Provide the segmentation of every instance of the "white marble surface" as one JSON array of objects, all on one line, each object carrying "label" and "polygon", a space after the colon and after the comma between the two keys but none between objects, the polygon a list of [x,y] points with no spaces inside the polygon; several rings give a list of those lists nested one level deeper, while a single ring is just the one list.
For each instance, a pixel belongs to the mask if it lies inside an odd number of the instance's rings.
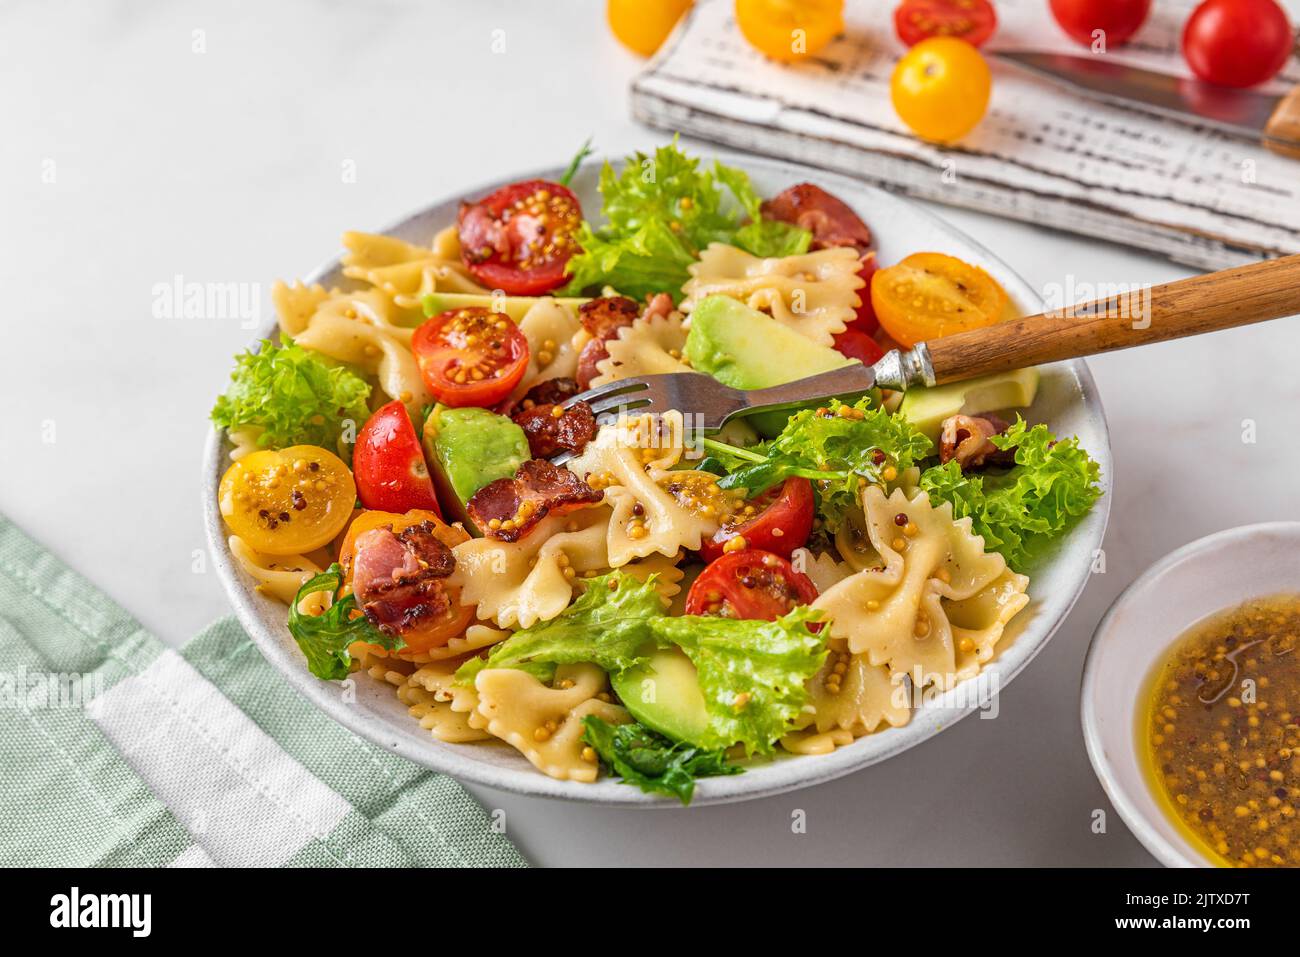
[{"label": "white marble surface", "polygon": [[[333,253],[344,228],[378,228],[420,203],[509,172],[563,161],[589,133],[602,151],[622,152],[658,139],[628,119],[624,89],[639,63],[609,38],[599,2],[405,2],[8,4],[0,12],[0,113],[8,119],[0,147],[0,250],[6,354],[0,385],[0,509],[119,601],[166,642],[177,645],[228,608],[216,578],[194,563],[203,546],[197,486],[206,415],[248,333],[237,319],[160,319],[153,316],[154,286],[174,280],[253,283],[302,274]],[[1296,515],[1300,449],[1291,418],[1300,401],[1300,327],[1291,321],[1099,358],[1093,365],[1111,424],[1117,469],[1105,575],[1098,575],[1046,651],[1002,696],[998,720],[970,719],[902,757],[816,789],[738,806],[655,812],[595,809],[477,791],[486,804],[506,809],[511,834],[538,864],[1151,864],[1113,812],[1105,835],[1089,830],[1094,808],[1109,809],[1084,755],[1077,715],[1080,666],[1092,629],[1109,602],[1138,571],[1171,548],[1218,528]],[[1178,267],[1129,250],[941,207],[941,213],[1003,256],[1040,289],[1054,282],[1160,282],[1186,274]],[[806,833],[791,832],[794,810],[806,812]],[[1242,442],[1243,419],[1255,422],[1256,442]]]}]

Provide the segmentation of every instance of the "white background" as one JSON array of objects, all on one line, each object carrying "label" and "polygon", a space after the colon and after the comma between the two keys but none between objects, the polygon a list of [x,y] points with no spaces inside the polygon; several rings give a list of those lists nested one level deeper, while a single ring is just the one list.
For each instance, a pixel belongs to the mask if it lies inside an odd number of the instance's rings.
[{"label": "white background", "polygon": [[[641,62],[612,41],[597,0],[549,2],[151,3],[5,4],[0,15],[0,269],[5,350],[0,378],[0,510],[114,597],[165,641],[176,646],[228,608],[215,574],[194,571],[195,553],[204,548],[198,488],[207,413],[248,333],[237,320],[156,319],[152,313],[154,285],[173,281],[260,282],[301,275],[337,252],[342,230],[379,228],[426,203],[491,178],[566,160],[589,133],[603,152],[619,153],[664,139],[629,120],[625,90]],[[970,719],[903,756],[816,789],[740,805],[657,812],[599,809],[476,791],[488,806],[506,808],[513,839],[538,864],[945,864],[1092,865],[1153,863],[1109,807],[1085,757],[1077,716],[1080,667],[1092,629],[1112,598],[1144,567],[1177,545],[1224,527],[1297,515],[1300,442],[1291,414],[1300,399],[1300,335],[1293,320],[1099,358],[1092,363],[1110,421],[1117,470],[1106,564],[1047,649],[1003,695],[997,720]],[[1042,288],[1052,282],[1163,282],[1186,271],[1135,251],[942,207],[935,208]],[[807,812],[807,833],[791,833],[794,810]],[[1106,834],[1092,833],[1094,808],[1107,813]],[[1246,419],[1256,422],[1257,442],[1241,440]],[[505,53],[490,50],[497,30],[504,31]],[[356,183],[342,182],[348,162],[355,164]],[[201,30],[207,52],[192,51]]]}]

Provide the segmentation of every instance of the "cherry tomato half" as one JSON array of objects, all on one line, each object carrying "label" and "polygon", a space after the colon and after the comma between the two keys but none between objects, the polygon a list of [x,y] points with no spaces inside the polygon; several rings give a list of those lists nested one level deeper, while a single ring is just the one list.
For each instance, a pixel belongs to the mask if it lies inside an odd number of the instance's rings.
[{"label": "cherry tomato half", "polygon": [[577,197],[564,185],[544,180],[528,180],[509,185],[474,203],[462,203],[457,220],[463,261],[476,278],[491,289],[499,289],[510,295],[537,296],[564,283],[567,261],[578,249],[575,234],[582,220],[582,210]]},{"label": "cherry tomato half", "polygon": [[427,509],[441,515],[419,439],[404,405],[397,399],[374,412],[359,432],[353,458],[353,470],[359,498],[365,508],[401,513],[413,509]]},{"label": "cherry tomato half", "polygon": [[607,0],[606,11],[607,21],[616,38],[632,51],[647,57],[655,53],[683,15],[692,6],[692,0]]},{"label": "cherry tomato half", "polygon": [[894,11],[895,29],[900,40],[909,47],[931,37],[942,36],[956,37],[979,47],[991,36],[997,25],[996,15],[990,0],[904,0]]},{"label": "cherry tomato half", "polygon": [[725,545],[737,536],[743,536],[746,548],[763,550],[788,558],[794,550],[805,544],[811,532],[814,516],[814,498],[810,482],[805,478],[793,477],[778,486],[774,486],[746,504],[733,522],[724,524],[712,538],[702,543],[700,554],[707,561],[714,561],[723,555]]},{"label": "cherry tomato half", "polygon": [[1078,43],[1091,47],[1101,39],[1107,47],[1120,45],[1129,39],[1143,24],[1150,10],[1152,0],[1050,0],[1050,6],[1055,19],[1064,31]]},{"label": "cherry tomato half", "polygon": [[511,393],[523,376],[529,361],[529,345],[523,334],[507,316],[481,307],[468,307],[445,312],[428,320],[416,330],[412,340],[412,349],[424,381],[437,400],[452,407],[476,406],[492,408]]},{"label": "cherry tomato half", "polygon": [[920,138],[940,143],[948,143],[959,139],[974,129],[986,111],[991,88],[991,75],[988,65],[975,47],[963,40],[950,37],[935,37],[918,43],[898,61],[891,79],[891,100],[900,119]]},{"label": "cherry tomato half", "polygon": [[1284,67],[1292,52],[1294,41],[1291,25],[1284,10],[1273,0],[1206,0],[1193,11],[1184,28],[1181,43],[1186,61],[1196,75],[1207,82],[1232,87],[1251,87],[1272,78]]},{"label": "cherry tomato half", "polygon": [[735,0],[735,20],[746,40],[766,56],[782,62],[795,62],[816,54],[843,30],[843,0]]},{"label": "cherry tomato half", "polygon": [[357,491],[348,467],[334,454],[317,446],[301,445],[279,450],[263,449],[246,454],[231,465],[222,478],[218,492],[220,512],[227,525],[255,551],[270,555],[293,555],[310,551],[328,544],[342,530],[351,515]]},{"label": "cherry tomato half", "polygon": [[865,365],[872,365],[884,355],[884,349],[870,336],[853,326],[849,326],[842,332],[833,337],[833,347],[843,355],[849,358],[857,359]]},{"label": "cherry tomato half", "polygon": [[816,587],[808,577],[796,571],[786,559],[776,554],[756,549],[744,549],[727,553],[709,565],[692,584],[685,603],[685,612],[689,615],[711,615],[734,618],[771,621],[787,613],[797,605],[811,603],[819,596]]},{"label": "cherry tomato half", "polygon": [[895,341],[909,347],[918,342],[994,324],[1003,318],[1008,297],[998,282],[978,267],[941,253],[915,253],[895,265],[879,270],[873,278],[870,297],[881,325]]}]

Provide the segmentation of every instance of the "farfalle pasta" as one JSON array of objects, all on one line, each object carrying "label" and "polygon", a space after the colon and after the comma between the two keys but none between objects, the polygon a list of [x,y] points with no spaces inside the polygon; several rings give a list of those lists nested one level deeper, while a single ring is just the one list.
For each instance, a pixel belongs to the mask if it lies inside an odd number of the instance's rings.
[{"label": "farfalle pasta", "polygon": [[691,371],[682,358],[687,336],[680,313],[637,319],[629,326],[619,331],[618,337],[606,341],[607,358],[597,363],[598,375],[590,380],[593,387],[626,378],[647,375]]},{"label": "farfalle pasta", "polygon": [[699,262],[689,267],[691,278],[683,288],[682,311],[690,313],[697,303],[710,296],[721,295],[736,299],[769,315],[781,324],[818,344],[827,345],[855,318],[863,282],[858,273],[861,264],[857,252],[851,247],[825,249],[800,255],[777,258],[758,257],[732,246],[714,243],[701,254]]}]

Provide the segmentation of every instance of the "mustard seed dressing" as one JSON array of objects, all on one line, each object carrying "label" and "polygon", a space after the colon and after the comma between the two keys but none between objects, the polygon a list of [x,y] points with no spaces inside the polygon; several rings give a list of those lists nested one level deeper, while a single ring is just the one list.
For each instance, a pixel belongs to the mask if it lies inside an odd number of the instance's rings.
[{"label": "mustard seed dressing", "polygon": [[1215,861],[1226,866],[1272,867],[1300,865],[1300,710],[1300,595],[1279,595],[1256,600],[1216,614],[1185,632],[1151,678],[1139,733],[1148,773],[1169,814]]}]

